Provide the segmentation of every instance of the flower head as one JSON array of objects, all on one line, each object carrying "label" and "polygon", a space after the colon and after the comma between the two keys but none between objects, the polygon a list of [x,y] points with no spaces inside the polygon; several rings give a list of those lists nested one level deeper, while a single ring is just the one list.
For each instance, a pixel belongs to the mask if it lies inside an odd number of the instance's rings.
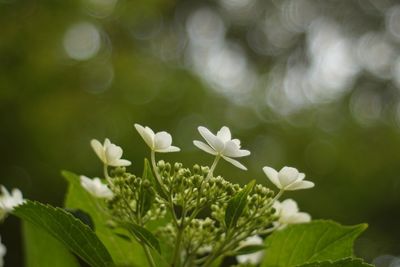
[{"label": "flower head", "polygon": [[81,186],[94,197],[99,198],[112,199],[113,197],[113,192],[106,186],[108,185],[103,184],[99,178],[95,178],[91,179],[87,177],[82,175],[80,178]]},{"label": "flower head", "polygon": [[224,126],[215,135],[208,129],[204,127],[200,126],[198,130],[202,137],[206,140],[207,144],[201,141],[193,141],[194,145],[200,149],[208,153],[213,155],[220,156],[227,161],[235,166],[244,170],[248,170],[246,167],[236,160],[232,159],[246,156],[250,155],[250,151],[241,149],[240,140],[236,139],[232,139],[230,131],[228,127]]},{"label": "flower head", "polygon": [[4,218],[7,214],[8,213],[12,211],[15,207],[24,203],[24,200],[21,191],[18,189],[13,189],[10,194],[7,189],[3,186],[1,186],[0,207],[0,220]]},{"label": "flower head", "polygon": [[6,252],[6,248],[1,242],[1,236],[0,239],[0,267],[3,267],[4,266],[4,262],[3,257],[5,256]]},{"label": "flower head", "polygon": [[108,166],[118,167],[119,166],[127,166],[131,165],[131,162],[127,160],[123,159],[121,159],[123,152],[122,148],[114,144],[113,145],[107,137],[102,145],[98,140],[95,139],[91,140],[91,145],[97,155],[104,164]]},{"label": "flower head", "polygon": [[278,222],[279,228],[282,228],[289,224],[294,224],[310,222],[311,220],[311,216],[307,213],[303,212],[299,212],[299,209],[297,203],[292,199],[287,199],[281,202],[277,201],[276,200],[273,206],[275,208],[276,212],[276,213],[279,217]]},{"label": "flower head", "polygon": [[[236,257],[237,261],[242,264],[242,263],[259,264],[261,261],[263,257],[264,253],[263,251],[259,251],[254,253],[244,255],[240,255]],[[242,247],[252,245],[263,245],[263,240],[260,236],[256,235],[249,237],[240,243],[241,248]]]},{"label": "flower head", "polygon": [[309,181],[304,180],[306,174],[299,172],[296,168],[290,167],[283,167],[278,173],[275,169],[266,166],[263,169],[264,172],[273,184],[282,190],[290,191],[310,188],[314,187],[314,183]]},{"label": "flower head", "polygon": [[155,133],[154,132],[151,128],[147,127],[148,126],[144,127],[142,125],[136,124],[134,126],[143,139],[150,148],[153,151],[161,153],[176,152],[180,151],[180,148],[176,147],[177,146],[172,146],[172,138],[170,134],[164,131],[159,132]]}]

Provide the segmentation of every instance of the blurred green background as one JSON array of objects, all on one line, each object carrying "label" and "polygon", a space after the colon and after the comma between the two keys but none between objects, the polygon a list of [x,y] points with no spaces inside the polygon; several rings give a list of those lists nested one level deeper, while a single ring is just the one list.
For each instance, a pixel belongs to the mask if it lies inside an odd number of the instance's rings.
[{"label": "blurred green background", "polygon": [[[164,1],[160,0],[133,1],[123,0],[0,0],[0,148],[1,183],[8,188],[19,187],[26,197],[61,206],[67,183],[60,177],[60,170],[65,169],[90,176],[102,175],[100,163],[89,146],[90,139],[107,137],[124,148],[124,157],[133,161],[132,172],[140,172],[147,149],[133,127],[135,122],[160,130],[167,130],[173,135],[175,144],[183,149],[182,153],[164,156],[164,160],[192,163],[211,164],[212,158],[192,146],[192,140],[200,138],[196,128],[202,124],[215,132],[223,125],[229,126],[252,156],[241,161],[250,168],[248,172],[240,171],[224,161],[216,170],[230,180],[244,183],[255,177],[259,182],[271,185],[260,169],[266,165],[281,169],[284,165],[295,166],[316,183],[315,189],[286,194],[298,200],[301,210],[311,213],[314,218],[331,218],[344,224],[369,223],[369,228],[357,243],[356,254],[379,266],[400,266],[400,237],[400,8],[398,1],[382,0],[349,1],[275,0]],[[5,266],[23,266],[23,253],[18,219],[10,217],[0,228],[3,243],[8,247]]]}]

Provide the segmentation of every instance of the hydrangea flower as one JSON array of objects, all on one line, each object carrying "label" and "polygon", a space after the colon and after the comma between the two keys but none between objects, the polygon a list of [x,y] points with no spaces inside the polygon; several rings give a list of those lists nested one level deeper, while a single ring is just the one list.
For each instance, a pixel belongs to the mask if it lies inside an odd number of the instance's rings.
[{"label": "hydrangea flower", "polygon": [[238,161],[233,159],[250,155],[250,151],[241,149],[240,140],[236,139],[232,139],[231,133],[229,127],[223,126],[215,135],[208,129],[206,127],[200,126],[198,130],[202,137],[206,140],[207,144],[201,141],[193,141],[194,145],[200,149],[208,153],[216,156],[221,157],[227,161],[240,169],[247,170],[247,168]]},{"label": "hydrangea flower", "polygon": [[82,175],[80,178],[81,186],[94,197],[99,198],[112,199],[113,197],[113,192],[106,186],[108,185],[103,184],[99,178],[97,178],[91,179],[87,177]]},{"label": "hydrangea flower", "polygon": [[310,214],[303,212],[299,212],[299,209],[297,203],[292,199],[287,199],[281,202],[277,201],[275,201],[273,207],[275,208],[276,212],[276,213],[279,217],[277,224],[278,228],[282,228],[289,224],[294,224],[310,222],[311,218]]},{"label": "hydrangea flower", "polygon": [[309,181],[304,181],[305,174],[299,172],[296,168],[290,167],[284,167],[278,172],[274,169],[267,166],[262,169],[272,183],[280,189],[282,190],[289,191],[304,189],[310,188],[314,187],[314,183]]},{"label": "hydrangea flower", "polygon": [[2,193],[0,197],[0,220],[4,218],[7,214],[8,213],[12,211],[15,207],[24,203],[23,195],[19,189],[13,189],[10,194],[7,189],[3,186],[1,186],[1,193]]},{"label": "hydrangea flower", "polygon": [[3,267],[4,266],[4,262],[3,257],[5,256],[6,252],[6,248],[1,242],[1,236],[0,239],[0,267]]},{"label": "hydrangea flower", "polygon": [[127,166],[131,165],[131,162],[127,160],[123,159],[121,159],[123,152],[122,148],[114,144],[113,145],[107,137],[102,145],[98,140],[95,139],[91,140],[91,145],[96,154],[105,165],[114,167],[123,166]]},{"label": "hydrangea flower", "polygon": [[176,147],[177,146],[172,146],[172,136],[168,133],[164,131],[159,132],[155,133],[154,132],[151,128],[147,127],[148,126],[144,127],[142,125],[136,124],[134,126],[140,135],[152,151],[161,153],[176,152],[180,151],[180,148]]},{"label": "hydrangea flower", "polygon": [[[257,252],[249,254],[236,256],[238,263],[242,264],[247,263],[256,265],[260,263],[261,262],[264,255],[264,251],[257,251]],[[263,245],[263,240],[260,236],[256,235],[249,237],[240,243],[241,247],[252,245]]]}]

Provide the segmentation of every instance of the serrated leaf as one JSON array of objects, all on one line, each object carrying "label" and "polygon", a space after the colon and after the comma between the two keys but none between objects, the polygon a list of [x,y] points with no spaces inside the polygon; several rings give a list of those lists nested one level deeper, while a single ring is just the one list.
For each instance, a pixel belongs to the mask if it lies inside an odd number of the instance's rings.
[{"label": "serrated leaf", "polygon": [[113,263],[112,258],[103,244],[89,227],[76,218],[71,214],[60,208],[53,207],[49,205],[45,205],[38,202],[27,201],[22,205],[18,206],[12,213],[18,217],[32,224],[48,233],[64,245],[68,249],[90,265],[94,267],[108,267]]},{"label": "serrated leaf", "polygon": [[265,250],[266,247],[263,245],[250,245],[242,247],[241,248],[231,254],[232,256],[235,255],[243,255],[250,254],[263,250]]},{"label": "serrated leaf", "polygon": [[26,267],[78,267],[80,266],[77,260],[68,250],[65,246],[45,231],[29,222],[23,220],[22,225],[24,242],[25,250],[24,248],[25,255],[25,259]]},{"label": "serrated leaf", "polygon": [[355,258],[347,258],[340,260],[336,261],[332,261],[316,262],[303,265],[297,267],[372,267],[374,266],[364,262],[363,260]]},{"label": "serrated leaf", "polygon": [[125,228],[140,240],[150,247],[151,248],[161,253],[161,250],[160,245],[158,240],[150,231],[143,227],[133,223],[124,223],[122,226]]},{"label": "serrated leaf", "polygon": [[[140,267],[148,265],[146,258],[141,245],[136,242],[123,239],[116,235],[113,230],[107,224],[110,218],[100,207],[99,200],[94,198],[80,186],[79,176],[70,172],[62,171],[63,175],[69,183],[68,190],[65,202],[65,207],[73,209],[80,209],[89,214],[94,223],[96,233],[108,250],[117,266],[135,266]],[[129,234],[127,233],[119,233],[122,234]]]},{"label": "serrated leaf", "polygon": [[253,188],[255,184],[255,179],[248,184],[246,185],[244,189],[237,193],[228,203],[228,204],[225,215],[225,222],[226,226],[228,229],[232,228],[236,226],[238,220],[242,214],[244,210],[247,205],[247,197]]},{"label": "serrated leaf", "polygon": [[265,244],[268,248],[266,251],[266,255],[261,266],[266,267],[290,267],[317,261],[336,260],[353,256],[353,244],[355,239],[368,227],[364,224],[352,226],[343,226],[332,221],[317,220],[310,223],[304,224],[291,225],[280,231],[276,231],[266,239]]}]

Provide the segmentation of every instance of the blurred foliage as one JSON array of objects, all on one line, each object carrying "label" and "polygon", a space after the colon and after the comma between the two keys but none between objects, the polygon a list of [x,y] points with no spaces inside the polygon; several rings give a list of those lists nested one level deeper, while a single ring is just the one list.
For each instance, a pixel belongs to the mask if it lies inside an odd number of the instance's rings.
[{"label": "blurred foliage", "polygon": [[[125,148],[125,158],[133,161],[133,171],[141,173],[141,157],[148,152],[133,128],[134,122],[171,132],[175,144],[184,149],[180,155],[166,155],[165,160],[172,161],[183,158],[186,165],[195,162],[210,164],[211,158],[196,149],[191,142],[198,137],[196,126],[203,125],[216,131],[222,125],[230,126],[245,148],[252,150],[252,157],[243,161],[249,168],[249,172],[241,172],[226,164],[220,164],[230,179],[244,183],[253,178],[267,182],[260,169],[265,164],[277,168],[287,165],[298,167],[317,185],[314,190],[290,194],[298,200],[302,209],[312,214],[314,218],[331,218],[345,224],[368,222],[371,226],[355,248],[359,255],[371,261],[382,254],[399,255],[400,188],[399,165],[400,160],[399,99],[400,62],[398,58],[400,29],[400,10],[395,1],[258,1],[254,0],[184,1],[73,0],[69,1],[31,0],[0,0],[0,103],[1,185],[21,188],[26,197],[54,204],[62,204],[66,185],[60,175],[61,168],[92,176],[101,175],[97,171],[100,164],[88,145],[91,138],[102,139],[106,137]],[[2,239],[8,248],[6,262],[11,266],[22,266],[17,220],[10,218],[1,228]]]}]

